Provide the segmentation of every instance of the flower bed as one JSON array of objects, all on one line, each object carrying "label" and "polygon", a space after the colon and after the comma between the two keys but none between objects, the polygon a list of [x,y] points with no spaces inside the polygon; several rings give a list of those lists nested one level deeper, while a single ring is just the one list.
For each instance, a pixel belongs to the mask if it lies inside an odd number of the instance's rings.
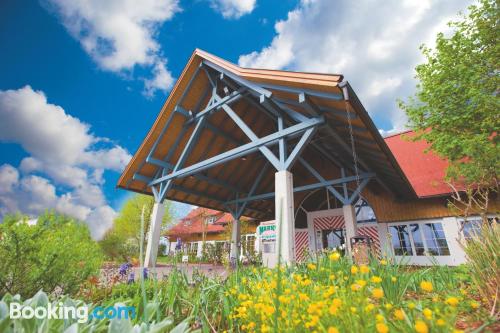
[{"label": "flower bed", "polygon": [[[127,283],[128,264],[115,272],[120,278],[107,280],[113,283],[105,286],[95,281],[83,287],[78,297],[91,307],[123,304],[136,307],[137,315],[134,319],[121,319],[120,327],[143,327],[145,332],[159,326],[172,328],[180,324],[179,331],[200,329],[204,332],[240,331],[249,332],[380,332],[456,332],[489,326],[491,332],[499,328],[489,316],[482,299],[471,285],[470,274],[465,266],[455,268],[439,267],[419,268],[396,265],[385,261],[372,260],[369,265],[357,266],[337,253],[326,253],[307,263],[273,270],[259,267],[240,267],[233,271],[227,279],[207,277],[201,274],[194,274],[190,281],[180,270],[175,270],[162,280],[157,281],[150,278],[142,282]],[[92,327],[111,328],[113,322],[118,325],[116,320],[101,322],[94,320],[90,323],[80,324],[69,320],[53,326],[61,327],[61,332],[72,324],[82,330]]]}]

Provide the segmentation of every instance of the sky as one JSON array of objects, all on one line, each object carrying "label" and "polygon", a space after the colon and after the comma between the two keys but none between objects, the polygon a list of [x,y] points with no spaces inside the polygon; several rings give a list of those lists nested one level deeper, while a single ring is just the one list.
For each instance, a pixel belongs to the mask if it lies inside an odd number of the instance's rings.
[{"label": "sky", "polygon": [[[419,48],[422,43],[432,46],[437,32],[447,32],[446,23],[471,4],[471,0],[388,0],[383,2],[372,0],[283,0],[277,1],[265,0],[70,0],[3,0],[0,4],[0,157],[0,217],[14,211],[35,216],[49,208],[87,222],[93,237],[98,240],[112,227],[113,219],[130,194],[115,187],[118,177],[144,138],[194,49],[199,48],[245,67],[280,69],[342,74],[351,84],[381,132],[385,134],[405,129],[406,118],[395,102],[412,95],[415,90],[414,67],[423,61]],[[178,216],[184,214],[190,207],[180,204],[176,206]]]}]

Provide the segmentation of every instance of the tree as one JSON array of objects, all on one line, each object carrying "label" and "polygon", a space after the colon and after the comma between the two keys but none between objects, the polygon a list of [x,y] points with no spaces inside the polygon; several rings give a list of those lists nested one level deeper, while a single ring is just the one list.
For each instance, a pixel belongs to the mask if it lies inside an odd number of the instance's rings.
[{"label": "tree", "polygon": [[499,28],[500,13],[497,0],[480,0],[479,4],[469,7],[468,15],[460,15],[460,20],[448,23],[454,32],[448,37],[441,32],[437,35],[435,48],[420,47],[427,62],[416,66],[416,77],[419,81],[416,94],[406,103],[400,101],[400,105],[406,112],[409,119],[409,126],[417,132],[414,140],[426,140],[430,145],[430,149],[450,162],[446,177],[454,190],[455,205],[468,211],[473,207],[483,215],[488,209],[488,200],[492,191],[498,191],[498,177],[500,165],[500,151],[498,146],[500,127],[499,82],[500,70],[499,61],[500,57]]},{"label": "tree", "polygon": [[[143,207],[145,208],[144,213],[145,219],[144,234],[149,231],[150,218],[154,204],[154,199],[150,196],[136,194],[129,198],[125,203],[119,214],[115,220],[113,228],[108,232],[100,243],[103,250],[106,255],[113,259],[117,258],[128,260],[132,257],[138,257],[141,231],[141,216]],[[172,203],[169,201],[165,201],[165,213],[162,222],[162,228],[167,227],[173,220]]]},{"label": "tree", "polygon": [[27,224],[27,218],[19,215],[6,216],[0,226],[0,295],[7,293],[14,294],[19,294],[24,297],[30,297],[40,290],[51,293],[57,289],[63,293],[73,294],[79,290],[80,284],[90,276],[98,273],[102,262],[102,254],[97,243],[91,239],[87,225],[68,217],[51,212],[47,212],[39,217],[36,224]]}]

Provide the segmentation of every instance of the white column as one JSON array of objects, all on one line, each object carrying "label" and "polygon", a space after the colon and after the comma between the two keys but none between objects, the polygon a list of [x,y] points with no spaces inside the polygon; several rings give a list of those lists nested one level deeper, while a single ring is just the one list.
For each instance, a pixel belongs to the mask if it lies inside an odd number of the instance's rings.
[{"label": "white column", "polygon": [[[294,233],[295,229],[294,222],[294,204],[293,181],[293,174],[287,171],[280,171],[275,174],[275,212],[276,232],[277,236],[276,241],[276,259],[280,250],[281,250],[281,262],[284,264],[291,264],[295,261],[294,254],[294,249],[295,245],[294,238]],[[278,249],[279,244],[281,244],[281,249]]]},{"label": "white column", "polygon": [[352,236],[353,237],[356,236],[357,232],[357,223],[355,210],[353,205],[344,205],[343,208],[343,212],[345,224],[346,236],[346,248],[348,253],[350,254],[351,252],[350,240]]},{"label": "white column", "polygon": [[449,261],[448,258],[442,260],[447,260],[446,264],[456,266],[467,262],[467,258],[466,254],[463,249],[459,241],[464,241],[463,237],[461,237],[460,230],[460,221],[455,217],[444,217],[442,223],[443,229],[450,252]]},{"label": "white column", "polygon": [[240,226],[240,222],[238,219],[234,219],[232,225],[231,241],[230,252],[230,261],[233,262],[233,260],[239,260],[240,249],[241,241]]},{"label": "white column", "polygon": [[377,223],[378,234],[379,236],[381,253],[382,257],[388,257],[392,258],[393,256],[392,245],[390,242],[388,224],[386,223],[379,223],[381,222]]},{"label": "white column", "polygon": [[150,268],[155,266],[157,255],[159,242],[161,231],[162,220],[165,212],[165,208],[164,204],[160,203],[155,203],[152,210],[150,228],[149,228],[147,245],[144,264],[144,266]]},{"label": "white column", "polygon": [[196,256],[199,258],[202,257],[203,253],[203,241],[198,241],[197,254]]}]

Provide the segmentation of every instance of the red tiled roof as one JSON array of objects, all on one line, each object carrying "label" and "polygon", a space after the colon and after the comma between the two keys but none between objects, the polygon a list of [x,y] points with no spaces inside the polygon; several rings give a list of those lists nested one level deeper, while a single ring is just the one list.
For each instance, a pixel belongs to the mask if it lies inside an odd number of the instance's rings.
[{"label": "red tiled roof", "polygon": [[186,217],[182,218],[180,222],[167,231],[167,235],[172,236],[204,233],[203,232],[203,221],[205,217],[214,216],[216,219],[213,224],[206,224],[205,229],[205,233],[216,233],[224,231],[224,224],[231,222],[231,215],[220,211],[198,207],[190,211]]},{"label": "red tiled roof", "polygon": [[391,136],[385,138],[385,141],[417,194],[420,197],[426,197],[443,195],[451,193],[450,188],[444,181],[445,172],[448,165],[447,161],[439,157],[431,151],[425,152],[429,145],[426,141],[411,141],[407,138],[414,136],[414,132],[408,131]]}]

